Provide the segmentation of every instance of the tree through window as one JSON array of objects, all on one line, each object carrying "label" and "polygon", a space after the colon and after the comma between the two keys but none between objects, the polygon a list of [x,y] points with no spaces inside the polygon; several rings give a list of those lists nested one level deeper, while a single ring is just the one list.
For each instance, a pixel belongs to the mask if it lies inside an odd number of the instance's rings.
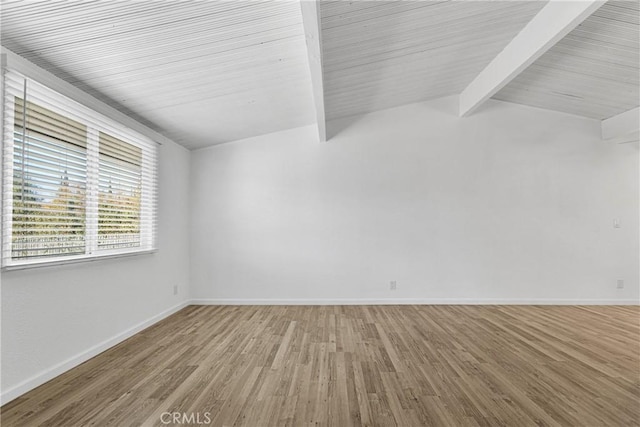
[{"label": "tree through window", "polygon": [[88,109],[13,71],[6,71],[5,77],[3,170],[5,178],[3,185],[3,213],[2,266],[6,267],[44,263],[53,261],[113,255],[153,250],[155,246],[156,162],[157,148],[154,142]]}]

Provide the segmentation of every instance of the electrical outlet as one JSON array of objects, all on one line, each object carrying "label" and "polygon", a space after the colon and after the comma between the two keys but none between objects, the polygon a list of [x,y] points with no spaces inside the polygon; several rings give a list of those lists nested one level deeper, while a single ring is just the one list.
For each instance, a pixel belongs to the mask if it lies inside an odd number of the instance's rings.
[{"label": "electrical outlet", "polygon": [[624,280],[622,279],[618,279],[617,282],[617,289],[624,289]]},{"label": "electrical outlet", "polygon": [[397,282],[395,281],[391,281],[390,284],[390,290],[396,290],[397,286]]},{"label": "electrical outlet", "polygon": [[174,285],[173,290],[173,294],[176,295],[178,294],[178,285]]},{"label": "electrical outlet", "polygon": [[619,218],[614,218],[613,223],[613,228],[621,228],[621,222]]}]

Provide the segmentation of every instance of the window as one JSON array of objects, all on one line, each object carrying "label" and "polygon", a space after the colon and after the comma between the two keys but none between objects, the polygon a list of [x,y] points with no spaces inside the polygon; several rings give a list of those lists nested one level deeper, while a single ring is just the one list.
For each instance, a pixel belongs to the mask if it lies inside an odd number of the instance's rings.
[{"label": "window", "polygon": [[151,251],[155,249],[156,161],[157,145],[152,141],[13,71],[5,71],[5,90],[3,126],[3,164],[2,267],[15,267]]}]

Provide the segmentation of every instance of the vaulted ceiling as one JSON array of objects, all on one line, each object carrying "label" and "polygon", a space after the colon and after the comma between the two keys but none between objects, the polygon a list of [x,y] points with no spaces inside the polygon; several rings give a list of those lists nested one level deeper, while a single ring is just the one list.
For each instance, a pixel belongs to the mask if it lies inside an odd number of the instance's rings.
[{"label": "vaulted ceiling", "polygon": [[320,4],[325,104],[328,119],[370,112],[395,106],[460,93],[546,3],[538,1],[492,2],[486,1],[363,1],[355,2],[335,1]]},{"label": "vaulted ceiling", "polygon": [[640,56],[639,11],[640,1],[609,1],[596,11],[493,97],[497,99],[560,111],[597,119],[607,119],[639,105]]},{"label": "vaulted ceiling", "polygon": [[252,1],[128,1],[108,0],[71,2],[63,1],[6,1],[2,0],[2,45],[170,138],[190,148],[205,146],[309,124],[315,120],[300,7],[297,2],[275,1],[262,2]]},{"label": "vaulted ceiling", "polygon": [[[319,122],[321,128],[330,120],[438,97],[461,94],[547,5],[547,1],[361,1],[327,1],[301,4],[297,1],[235,1],[169,2],[101,0],[92,2],[34,1],[2,1],[2,45],[153,129],[192,149]],[[638,107],[640,95],[639,0],[613,0],[593,8],[533,60],[490,95],[495,99],[555,110],[597,119],[607,119]]]}]

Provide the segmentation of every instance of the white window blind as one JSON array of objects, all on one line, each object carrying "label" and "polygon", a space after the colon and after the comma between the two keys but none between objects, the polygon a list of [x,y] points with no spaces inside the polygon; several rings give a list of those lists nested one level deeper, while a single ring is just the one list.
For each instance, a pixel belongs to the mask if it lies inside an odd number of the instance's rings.
[{"label": "white window blind", "polygon": [[2,211],[2,267],[24,266],[151,251],[156,248],[156,196],[157,146],[155,142],[11,70],[4,71]]}]

